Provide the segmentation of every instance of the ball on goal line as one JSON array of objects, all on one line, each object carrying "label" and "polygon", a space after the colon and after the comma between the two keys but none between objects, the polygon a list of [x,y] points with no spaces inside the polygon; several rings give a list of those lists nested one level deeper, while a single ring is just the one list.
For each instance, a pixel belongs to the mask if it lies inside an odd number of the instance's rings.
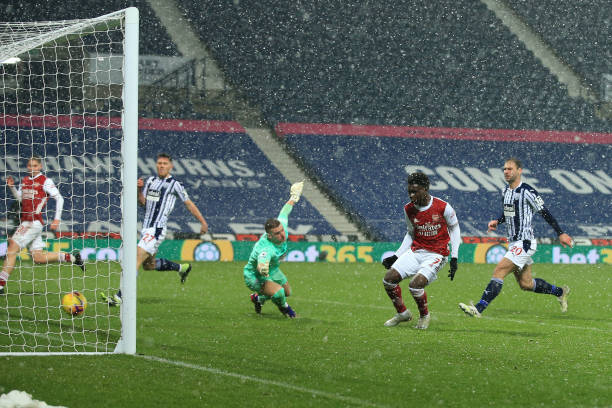
[{"label": "ball on goal line", "polygon": [[77,291],[73,291],[64,295],[62,299],[62,307],[65,312],[73,316],[78,316],[82,315],[87,307],[87,300],[83,294]]}]

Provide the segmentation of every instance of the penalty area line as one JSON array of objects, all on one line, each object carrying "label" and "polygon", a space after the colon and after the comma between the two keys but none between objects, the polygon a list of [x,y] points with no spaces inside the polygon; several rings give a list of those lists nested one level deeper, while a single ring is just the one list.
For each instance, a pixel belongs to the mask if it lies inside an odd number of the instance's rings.
[{"label": "penalty area line", "polygon": [[196,370],[238,379],[242,381],[249,381],[278,387],[307,394],[314,395],[361,406],[382,408],[386,408],[387,406],[374,403],[356,398],[309,388],[302,387],[287,383],[230,372],[218,369],[180,361],[172,360],[155,356],[147,355],[141,355],[137,354],[133,356],[147,360],[175,366],[185,368]]}]

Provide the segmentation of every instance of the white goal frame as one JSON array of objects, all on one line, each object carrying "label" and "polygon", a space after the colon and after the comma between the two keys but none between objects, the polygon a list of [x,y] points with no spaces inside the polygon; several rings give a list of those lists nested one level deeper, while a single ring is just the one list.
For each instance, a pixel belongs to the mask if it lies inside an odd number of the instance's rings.
[{"label": "white goal frame", "polygon": [[[121,328],[119,338],[113,351],[16,351],[0,352],[0,356],[33,355],[107,354],[112,353],[136,354],[136,333],[137,221],[137,167],[138,145],[138,71],[139,49],[139,13],[137,8],[131,7],[126,9],[88,20],[69,21],[63,21],[57,30],[48,30],[42,34],[20,35],[11,44],[4,40],[0,43],[0,62],[5,62],[10,58],[18,57],[28,51],[63,37],[88,33],[92,26],[109,21],[123,19],[124,28],[123,47],[123,64],[122,68],[123,78],[121,98],[123,102],[121,118],[122,131],[121,154],[121,181],[122,185],[121,196],[121,238],[122,242],[120,286],[123,300],[120,311]],[[54,22],[41,22],[41,25],[49,27]],[[97,300],[90,298],[89,303]]]}]

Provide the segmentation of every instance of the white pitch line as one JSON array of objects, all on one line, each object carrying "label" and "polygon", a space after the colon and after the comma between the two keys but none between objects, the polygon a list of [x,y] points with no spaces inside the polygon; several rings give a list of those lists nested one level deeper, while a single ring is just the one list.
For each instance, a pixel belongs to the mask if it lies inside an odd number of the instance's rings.
[{"label": "white pitch line", "polygon": [[[573,326],[552,323],[539,321],[529,321],[507,318],[483,316],[482,319],[505,321],[521,324],[534,324],[565,329],[588,330],[602,332],[612,332],[612,327],[611,329],[591,327]],[[291,296],[291,299],[306,301],[312,303],[323,303],[349,307],[359,307],[373,309],[378,309],[393,310],[391,305],[387,306],[383,306],[368,304],[356,304],[343,302],[318,299],[309,299]],[[462,317],[460,310],[457,314],[446,312],[433,312],[436,314],[455,316],[457,315]]]},{"label": "white pitch line", "polygon": [[171,360],[155,356],[145,355],[136,355],[134,356],[148,360],[190,369],[207,372],[214,374],[235,378],[245,381],[249,381],[278,387],[313,395],[362,406],[382,408],[387,408],[387,406],[374,403],[356,398],[309,388],[302,387],[287,383],[230,372],[218,369],[185,362],[181,361]]}]

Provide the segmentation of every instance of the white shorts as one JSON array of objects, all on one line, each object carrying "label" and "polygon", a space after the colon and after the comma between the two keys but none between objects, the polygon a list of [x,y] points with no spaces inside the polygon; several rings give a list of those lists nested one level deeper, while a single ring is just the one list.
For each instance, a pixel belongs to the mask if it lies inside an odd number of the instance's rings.
[{"label": "white shorts", "polygon": [[145,250],[149,255],[154,255],[156,254],[161,243],[164,241],[166,233],[166,228],[146,228],[141,231],[141,238],[137,246]]},{"label": "white shorts", "polygon": [[424,250],[418,250],[414,252],[409,249],[396,260],[392,267],[399,272],[403,280],[418,273],[427,278],[429,284],[430,283],[437,279],[437,272],[446,264],[447,260],[445,256]]},{"label": "white shorts", "polygon": [[[531,257],[536,251],[537,247],[537,244],[535,240],[529,240],[531,241],[517,241],[509,243],[508,250],[504,256],[516,265],[520,270],[526,265],[530,265],[534,263]],[[526,249],[525,246],[529,246]],[[525,244],[527,242],[530,244]]]},{"label": "white shorts", "polygon": [[11,237],[22,249],[28,247],[30,251],[35,250],[41,250],[46,248],[46,246],[42,239],[43,224],[39,221],[23,221]]}]

